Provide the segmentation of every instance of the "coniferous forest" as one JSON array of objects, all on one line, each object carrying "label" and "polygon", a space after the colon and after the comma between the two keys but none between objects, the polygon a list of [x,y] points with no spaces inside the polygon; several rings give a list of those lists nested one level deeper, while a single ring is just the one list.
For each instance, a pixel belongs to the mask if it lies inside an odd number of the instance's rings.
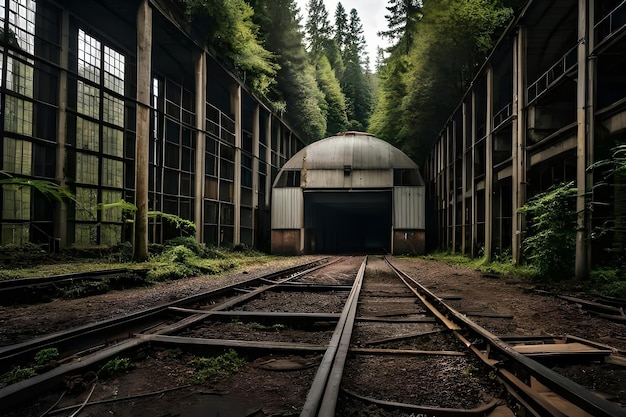
[{"label": "coniferous forest", "polygon": [[391,46],[372,57],[367,55],[362,23],[357,9],[346,10],[340,2],[334,10],[327,10],[323,0],[308,0],[306,10],[299,10],[294,0],[185,0],[189,19],[205,36],[209,51],[232,67],[259,96],[264,98],[299,134],[306,144],[344,131],[355,130],[369,132],[401,149],[420,164],[448,116],[454,108],[523,0],[388,0],[386,19],[389,27],[377,35],[389,39]]}]

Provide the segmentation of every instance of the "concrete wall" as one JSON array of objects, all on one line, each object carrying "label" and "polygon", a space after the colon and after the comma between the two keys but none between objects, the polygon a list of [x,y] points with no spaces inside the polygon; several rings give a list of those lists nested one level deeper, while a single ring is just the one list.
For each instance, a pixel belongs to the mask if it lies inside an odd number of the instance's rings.
[{"label": "concrete wall", "polygon": [[415,255],[421,255],[425,253],[425,230],[395,230],[393,233],[393,255],[402,255],[406,254]]},{"label": "concrete wall", "polygon": [[279,255],[296,255],[300,254],[301,230],[272,230],[271,235],[271,253]]}]

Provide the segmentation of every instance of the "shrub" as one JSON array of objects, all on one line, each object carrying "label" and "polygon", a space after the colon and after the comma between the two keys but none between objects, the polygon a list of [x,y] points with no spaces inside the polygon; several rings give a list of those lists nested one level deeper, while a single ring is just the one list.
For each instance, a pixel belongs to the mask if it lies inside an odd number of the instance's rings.
[{"label": "shrub", "polygon": [[59,352],[57,348],[47,348],[41,350],[36,353],[34,358],[35,366],[42,367],[48,366],[52,362],[57,360],[59,356]]},{"label": "shrub", "polygon": [[135,368],[135,366],[129,358],[116,358],[109,361],[103,365],[98,372],[98,377],[106,378],[126,372],[127,372]]},{"label": "shrub", "polygon": [[577,191],[572,182],[553,187],[529,200],[519,211],[528,215],[529,228],[528,235],[523,241],[523,253],[527,262],[536,269],[539,275],[546,277],[552,277],[557,278],[571,276],[573,272],[573,261],[575,253],[576,229],[576,222],[575,199]]},{"label": "shrub", "polygon": [[216,382],[227,378],[234,374],[245,364],[245,360],[239,357],[236,351],[230,349],[229,351],[220,356],[207,358],[205,357],[198,358],[193,361],[193,366],[195,367],[196,371],[193,378],[197,382]]}]

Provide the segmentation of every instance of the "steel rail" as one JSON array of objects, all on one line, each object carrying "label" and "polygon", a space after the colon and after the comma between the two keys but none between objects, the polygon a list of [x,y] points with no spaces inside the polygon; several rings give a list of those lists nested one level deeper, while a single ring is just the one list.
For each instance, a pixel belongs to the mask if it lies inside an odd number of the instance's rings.
[{"label": "steel rail", "polygon": [[[518,388],[517,395],[528,403],[538,416],[563,416],[561,412],[522,381],[512,369],[520,366],[529,376],[533,377],[540,383],[585,412],[595,417],[613,417],[626,416],[626,410],[618,405],[593,394],[587,389],[530,358],[516,351],[509,345],[490,332],[475,323],[448,305],[441,299],[420,284],[414,279],[391,263],[389,259],[385,257],[386,261],[398,275],[410,281],[419,291],[412,289],[420,298],[427,299],[427,307],[446,312],[435,313],[445,325],[456,331],[460,330],[458,322],[487,342],[490,348],[486,355],[474,346],[472,350],[485,362],[494,367],[500,378],[505,381],[507,386],[514,386]],[[490,360],[489,355],[495,352],[502,356],[504,360]],[[522,389],[522,385],[527,388]]]},{"label": "steel rail", "polygon": [[[54,347],[60,350],[65,349],[68,355],[81,351],[85,351],[94,346],[110,344],[110,338],[114,335],[119,335],[123,333],[130,337],[135,332],[143,328],[145,321],[154,320],[161,315],[170,314],[171,309],[184,306],[231,291],[235,288],[262,282],[266,279],[277,279],[281,277],[289,276],[279,282],[286,282],[338,261],[327,262],[329,258],[323,258],[312,262],[310,262],[233,284],[217,289],[190,296],[118,317],[65,330],[20,343],[0,348],[0,370],[5,369],[32,358],[35,352],[45,348]],[[2,392],[9,387],[0,390],[0,402],[2,399]],[[264,288],[272,288],[275,284]]]},{"label": "steel rail", "polygon": [[327,349],[323,357],[305,401],[300,417],[333,416],[343,369],[348,350],[357,307],[367,261],[367,255],[360,267],[345,305]]}]

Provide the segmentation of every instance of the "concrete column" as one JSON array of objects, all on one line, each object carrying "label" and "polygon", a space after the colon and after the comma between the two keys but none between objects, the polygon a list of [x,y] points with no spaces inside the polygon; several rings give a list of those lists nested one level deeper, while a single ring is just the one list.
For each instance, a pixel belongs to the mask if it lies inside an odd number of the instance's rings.
[{"label": "concrete column", "polygon": [[579,0],[578,5],[578,52],[577,103],[577,183],[578,193],[576,205],[577,219],[575,268],[576,279],[581,280],[588,278],[590,266],[590,248],[588,240],[591,232],[590,227],[590,214],[588,208],[588,197],[593,184],[586,169],[593,160],[593,98],[594,88],[593,77],[595,69],[595,62],[591,59],[588,64],[589,54],[593,47],[593,1]]},{"label": "concrete column", "polygon": [[253,113],[253,156],[252,179],[253,194],[252,198],[253,216],[253,242],[256,242],[257,230],[256,217],[257,219],[256,213],[259,209],[259,192],[258,194],[259,186],[259,152],[260,130],[260,106],[256,103]]},{"label": "concrete column", "polygon": [[514,118],[512,127],[513,135],[513,150],[512,183],[513,187],[512,194],[513,201],[512,244],[512,254],[514,262],[518,265],[521,259],[522,241],[525,221],[523,215],[518,213],[518,209],[523,206],[526,201],[526,123],[525,115],[526,99],[526,28],[520,27],[514,40],[513,55],[513,95],[514,99],[512,113]]},{"label": "concrete column", "polygon": [[266,183],[265,206],[270,208],[271,200],[272,187],[271,162],[271,148],[272,118],[272,114],[268,112],[267,118],[266,129],[266,158],[267,170],[265,179]]},{"label": "concrete column", "polygon": [[137,94],[135,172],[136,182],[135,203],[137,207],[135,218],[135,260],[142,261],[148,259],[148,191],[150,120],[151,64],[152,40],[152,10],[149,4],[149,0],[142,0],[137,13]]},{"label": "concrete column", "polygon": [[195,180],[194,217],[194,222],[196,226],[196,241],[200,243],[204,242],[204,227],[203,229],[204,209],[205,161],[206,156],[205,152],[206,144],[205,132],[206,104],[206,84],[207,80],[206,53],[203,49],[197,56],[195,62],[195,78],[196,136]]},{"label": "concrete column", "polygon": [[466,209],[467,211],[466,203],[467,173],[467,163],[466,152],[468,144],[467,131],[467,103],[464,101],[462,105],[462,150],[461,155],[462,159],[461,168],[462,172],[461,191],[461,198],[462,196],[461,205],[462,216],[461,251],[462,254],[467,254],[466,239],[467,241],[468,223],[469,219],[466,220]]},{"label": "concrete column", "polygon": [[231,90],[231,111],[234,115],[235,133],[235,150],[233,195],[234,211],[234,217],[233,244],[240,244],[241,208],[241,163],[242,133],[242,97],[241,86],[237,84]]},{"label": "concrete column", "polygon": [[451,167],[450,171],[452,176],[451,194],[452,202],[451,212],[452,228],[452,246],[453,252],[456,252],[457,245],[456,238],[456,228],[458,225],[456,224],[457,202],[457,191],[458,187],[457,180],[456,164],[457,146],[456,121],[451,121],[449,125],[450,132],[451,150],[452,155],[450,161]]},{"label": "concrete column", "polygon": [[[59,91],[58,100],[59,106],[58,111],[56,161],[55,179],[58,185],[62,188],[66,187],[65,175],[67,128],[66,130],[67,110],[67,93],[68,79],[67,72],[69,64],[69,38],[70,34],[69,25],[70,20],[68,11],[64,9],[61,18],[61,40],[60,65],[62,69],[59,76]],[[59,248],[66,247],[68,243],[67,230],[67,206],[64,200],[57,203],[55,215],[54,230],[54,237],[59,240]]]},{"label": "concrete column", "polygon": [[492,258],[493,224],[493,67],[488,67],[486,74],[487,79],[486,104],[486,120],[485,124],[486,130],[486,141],[485,164],[486,168],[485,177],[485,254],[487,262],[490,262]]},{"label": "concrete column", "polygon": [[470,121],[471,123],[471,141],[472,145],[471,152],[471,179],[470,194],[472,211],[471,216],[471,253],[473,257],[476,252],[476,242],[478,233],[477,214],[476,183],[475,163],[476,159],[476,114],[476,95],[475,91],[472,91],[471,96],[471,100],[472,116]]}]

